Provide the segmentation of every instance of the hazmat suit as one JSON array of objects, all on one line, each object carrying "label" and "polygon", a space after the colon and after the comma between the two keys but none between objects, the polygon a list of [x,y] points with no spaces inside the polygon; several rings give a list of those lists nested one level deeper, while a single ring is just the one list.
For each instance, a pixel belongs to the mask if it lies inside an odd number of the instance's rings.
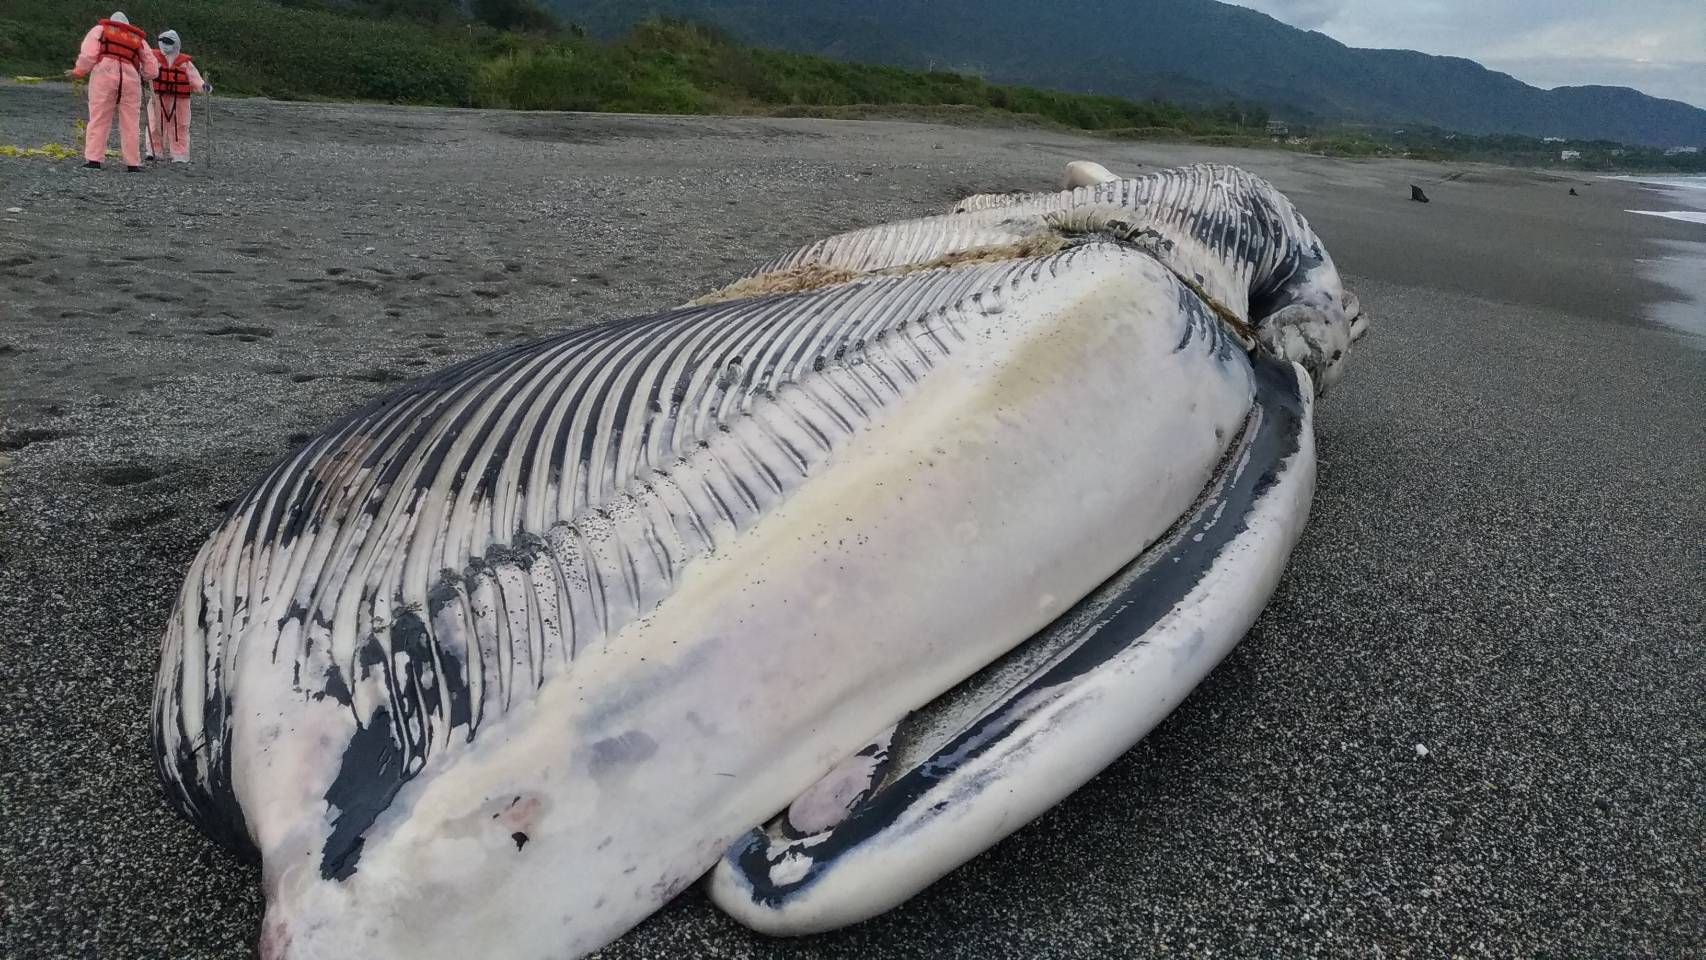
[{"label": "hazmat suit", "polygon": [[157,38],[159,47],[152,52],[158,66],[158,74],[152,81],[153,96],[148,108],[150,158],[169,155],[172,162],[188,162],[192,94],[196,92],[210,92],[212,88],[204,79],[188,54],[182,52],[180,35],[174,30],[166,30]]},{"label": "hazmat suit", "polygon": [[100,167],[104,158],[112,121],[117,114],[123,156],[129,170],[141,171],[140,122],[141,83],[158,75],[158,65],[148,46],[146,33],[130,24],[125,14],[116,11],[110,18],[100,21],[84,37],[72,76],[88,78],[89,120],[85,133],[85,166]]}]

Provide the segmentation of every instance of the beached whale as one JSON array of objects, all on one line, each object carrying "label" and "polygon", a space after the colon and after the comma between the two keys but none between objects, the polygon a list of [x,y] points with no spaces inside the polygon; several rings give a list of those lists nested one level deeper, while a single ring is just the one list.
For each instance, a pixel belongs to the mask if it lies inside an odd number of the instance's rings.
[{"label": "beached whale", "polygon": [[1229,167],[1191,167],[854,232],[801,248],[695,305],[574,330],[464,361],[350,413],[283,460],[235,504],[193,563],[165,636],[154,711],[155,753],[170,802],[207,834],[260,861],[266,894],[263,957],[577,957],[613,939],[709,871],[715,902],[757,930],[795,934],[850,923],[890,907],[1003,837],[1092,776],[1169,713],[1245,632],[1270,595],[1307,515],[1314,482],[1314,388],[1337,377],[1357,326],[1332,261],[1301,215],[1269,184]]}]

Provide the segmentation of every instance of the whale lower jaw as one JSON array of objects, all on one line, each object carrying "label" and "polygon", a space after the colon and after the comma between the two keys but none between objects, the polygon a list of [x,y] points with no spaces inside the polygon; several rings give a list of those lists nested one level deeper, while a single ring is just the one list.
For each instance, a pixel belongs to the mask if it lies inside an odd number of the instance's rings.
[{"label": "whale lower jaw", "polygon": [[[950,695],[935,717],[927,709],[903,725],[898,738],[915,737],[909,757],[892,761],[834,827],[801,837],[785,816],[736,844],[714,870],[708,887],[716,905],[755,931],[780,937],[817,933],[865,920],[900,904],[1068,796],[1157,726],[1247,632],[1270,597],[1307,519],[1316,473],[1310,378],[1301,366],[1267,362],[1245,430],[1197,505],[1174,530],[1036,638]],[[890,759],[892,733],[881,741],[883,759]]]}]

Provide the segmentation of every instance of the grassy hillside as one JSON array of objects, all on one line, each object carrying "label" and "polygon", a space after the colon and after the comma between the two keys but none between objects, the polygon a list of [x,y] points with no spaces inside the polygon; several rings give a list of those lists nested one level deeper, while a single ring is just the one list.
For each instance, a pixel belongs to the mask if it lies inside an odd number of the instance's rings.
[{"label": "grassy hillside", "polygon": [[[171,27],[183,34],[185,46],[224,92],[290,99],[338,99],[501,108],[690,113],[811,112],[858,106],[953,107],[1094,131],[1160,128],[1195,135],[1239,135],[1265,123],[1265,113],[1237,108],[1187,109],[1172,104],[992,84],[976,76],[841,62],[821,57],[746,47],[715,31],[677,21],[645,20],[619,39],[600,40],[535,23],[526,31],[505,31],[446,12],[433,2],[346,6],[323,0],[287,5],[256,0],[130,0],[124,7],[134,22],[151,32]],[[0,0],[0,73],[55,76],[72,64],[79,37],[106,10],[60,0]]]},{"label": "grassy hillside", "polygon": [[[312,10],[291,9],[258,0],[131,0],[121,5],[133,22],[152,34],[171,27],[184,36],[185,48],[224,91],[287,98],[350,98],[415,103],[469,103],[470,80],[483,49],[499,40],[495,31],[466,31],[467,35],[404,21],[381,21]],[[56,76],[73,65],[81,35],[111,9],[63,0],[0,0],[0,73]]]}]

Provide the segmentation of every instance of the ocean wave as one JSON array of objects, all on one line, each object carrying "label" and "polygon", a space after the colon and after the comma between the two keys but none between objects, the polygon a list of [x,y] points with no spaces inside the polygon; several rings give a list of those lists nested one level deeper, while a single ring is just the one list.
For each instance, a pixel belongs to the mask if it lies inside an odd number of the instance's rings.
[{"label": "ocean wave", "polygon": [[1694,190],[1706,190],[1706,176],[1698,176],[1678,175],[1674,176],[1658,175],[1616,175],[1603,177],[1605,179]]},{"label": "ocean wave", "polygon": [[1706,224],[1706,211],[1665,211],[1629,210],[1625,212],[1688,222]]}]

